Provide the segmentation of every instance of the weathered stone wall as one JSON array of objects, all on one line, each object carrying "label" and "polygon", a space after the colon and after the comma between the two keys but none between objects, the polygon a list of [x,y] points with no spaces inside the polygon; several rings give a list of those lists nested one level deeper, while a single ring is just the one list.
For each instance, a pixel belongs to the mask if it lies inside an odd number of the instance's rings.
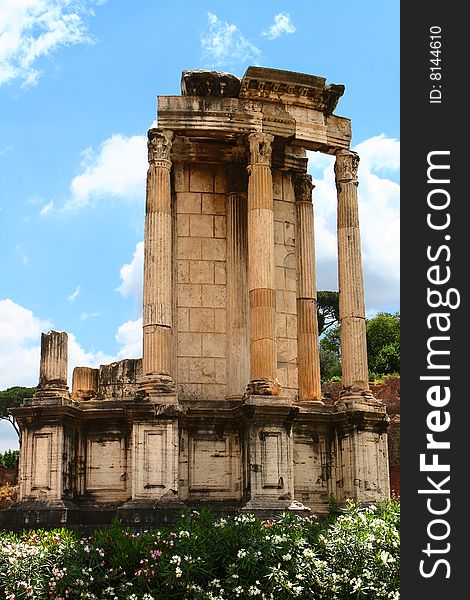
[{"label": "weathered stone wall", "polygon": [[[226,180],[224,167],[192,165],[187,167],[181,164],[175,168],[176,243],[177,266],[176,273],[177,368],[176,375],[180,400],[223,400],[227,394],[226,382],[231,379],[233,373],[227,373],[227,359],[230,352],[249,355],[248,345],[244,350],[227,343],[227,247]],[[298,391],[297,372],[297,331],[296,304],[297,272],[295,238],[296,220],[295,198],[290,175],[274,170],[273,177],[276,296],[276,330],[278,349],[278,377],[285,396],[295,397]],[[249,381],[239,381],[234,387],[243,391]],[[237,355],[235,361],[242,359]]]},{"label": "weathered stone wall", "polygon": [[[380,400],[385,404],[390,423],[387,431],[388,437],[388,455],[390,475],[390,487],[393,494],[400,495],[400,378],[394,377],[390,377],[380,384],[371,383],[370,388],[375,397]],[[342,389],[341,382],[327,382],[322,385],[322,391],[324,395],[326,404],[333,404],[338,399]]]},{"label": "weathered stone wall", "polygon": [[274,170],[273,177],[275,265],[276,299],[276,328],[278,353],[277,360],[278,378],[282,388],[282,394],[289,397],[295,397],[298,393],[297,354],[297,308],[296,304],[297,292],[296,226],[296,211],[294,191],[290,175]]},{"label": "weathered stone wall", "polygon": [[177,372],[178,395],[181,401],[196,399],[219,400],[225,398],[226,392],[226,222],[225,199],[225,173],[223,168],[198,166],[194,165],[175,170],[177,239],[176,244],[177,269]]}]

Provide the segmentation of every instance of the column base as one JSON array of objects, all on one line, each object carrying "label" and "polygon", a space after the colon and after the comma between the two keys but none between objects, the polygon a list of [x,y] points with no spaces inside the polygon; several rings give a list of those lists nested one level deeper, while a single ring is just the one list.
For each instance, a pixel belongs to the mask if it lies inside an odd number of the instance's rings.
[{"label": "column base", "polygon": [[139,395],[155,395],[166,394],[170,395],[175,394],[176,390],[175,384],[171,376],[163,375],[148,375],[141,378],[139,385]]},{"label": "column base", "polygon": [[281,385],[277,379],[260,379],[258,380],[251,380],[248,384],[245,392],[245,396],[261,395],[264,396],[279,396],[281,392]]},{"label": "column base", "polygon": [[67,385],[59,384],[51,384],[46,386],[48,387],[38,388],[38,389],[33,396],[34,399],[59,398],[70,399],[69,389]]},{"label": "column base", "polygon": [[385,410],[385,405],[379,400],[374,397],[370,389],[356,389],[352,388],[343,388],[340,394],[339,399],[335,402],[335,406],[340,410],[370,410],[384,412]]}]

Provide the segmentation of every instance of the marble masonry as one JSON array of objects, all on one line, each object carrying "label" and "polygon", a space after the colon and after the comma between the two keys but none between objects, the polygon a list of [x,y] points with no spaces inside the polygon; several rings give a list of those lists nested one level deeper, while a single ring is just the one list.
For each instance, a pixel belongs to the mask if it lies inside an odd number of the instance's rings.
[{"label": "marble masonry", "polygon": [[[143,527],[169,520],[184,506],[209,505],[220,511],[246,510],[267,517],[286,509],[325,514],[331,497],[340,505],[349,498],[371,503],[389,497],[385,404],[373,397],[368,384],[364,299],[357,192],[359,155],[350,150],[351,120],[333,114],[345,87],[327,83],[323,77],[250,66],[241,80],[231,74],[208,71],[183,71],[180,96],[159,96],[156,128],[149,129],[144,253],[143,358],[126,360],[97,368],[76,367],[70,392],[67,380],[67,333],[51,331],[42,335],[39,385],[36,395],[14,411],[22,432],[19,502],[2,515],[11,527],[65,524],[79,526],[107,523],[116,514],[127,523]],[[335,156],[338,219],[337,227],[343,381],[340,399],[333,405],[324,404],[321,396],[316,299],[313,181],[307,170],[307,149]]]}]

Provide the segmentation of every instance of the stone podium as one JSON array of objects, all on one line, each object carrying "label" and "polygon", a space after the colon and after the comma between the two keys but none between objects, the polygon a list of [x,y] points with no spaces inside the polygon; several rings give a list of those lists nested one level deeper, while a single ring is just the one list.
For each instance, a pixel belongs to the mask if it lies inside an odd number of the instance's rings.
[{"label": "stone podium", "polygon": [[[158,100],[158,127],[148,131],[148,164],[144,251],[143,359],[123,361],[95,369],[76,367],[71,393],[66,382],[66,333],[45,333],[41,359],[41,381],[37,394],[14,412],[24,437],[20,457],[20,502],[9,511],[13,526],[104,524],[116,514],[128,524],[141,527],[168,521],[184,506],[207,505],[224,512],[246,510],[267,518],[287,509],[326,514],[331,496],[341,505],[349,498],[373,503],[389,496],[386,428],[388,421],[384,405],[373,397],[368,386],[364,299],[357,194],[359,156],[350,150],[351,121],[333,114],[344,88],[316,76],[250,66],[241,80],[230,74],[207,71],[183,71],[181,96],[161,96]],[[307,171],[306,149],[334,155],[338,206],[338,254],[343,392],[335,406],[324,405],[321,397],[316,296],[313,193],[314,185]]]}]

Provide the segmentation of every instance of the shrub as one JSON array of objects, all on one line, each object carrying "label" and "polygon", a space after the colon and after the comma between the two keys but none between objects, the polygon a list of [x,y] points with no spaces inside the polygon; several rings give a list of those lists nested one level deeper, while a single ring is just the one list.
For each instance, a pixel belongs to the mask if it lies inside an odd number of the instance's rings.
[{"label": "shrub", "polygon": [[0,452],[0,466],[7,468],[15,468],[18,466],[19,456],[19,450],[8,450],[4,452]]},{"label": "shrub", "polygon": [[0,510],[10,507],[14,503],[16,502],[18,495],[18,485],[12,485],[8,483],[4,483],[0,488]]},{"label": "shrub", "polygon": [[356,598],[375,600],[398,599],[399,546],[398,527],[400,506],[392,501],[365,509],[351,502],[340,516],[320,522],[314,517],[304,518],[286,512],[276,520],[261,521],[248,513],[218,518],[206,510],[184,512],[175,528],[139,533],[128,532],[117,520],[108,530],[95,531],[90,538],[65,530],[27,532],[20,535],[9,533],[0,534],[0,595],[8,600],[32,598],[39,600],[85,599],[146,600],[192,599],[225,600],[254,598],[283,600],[291,598],[337,600]]}]

